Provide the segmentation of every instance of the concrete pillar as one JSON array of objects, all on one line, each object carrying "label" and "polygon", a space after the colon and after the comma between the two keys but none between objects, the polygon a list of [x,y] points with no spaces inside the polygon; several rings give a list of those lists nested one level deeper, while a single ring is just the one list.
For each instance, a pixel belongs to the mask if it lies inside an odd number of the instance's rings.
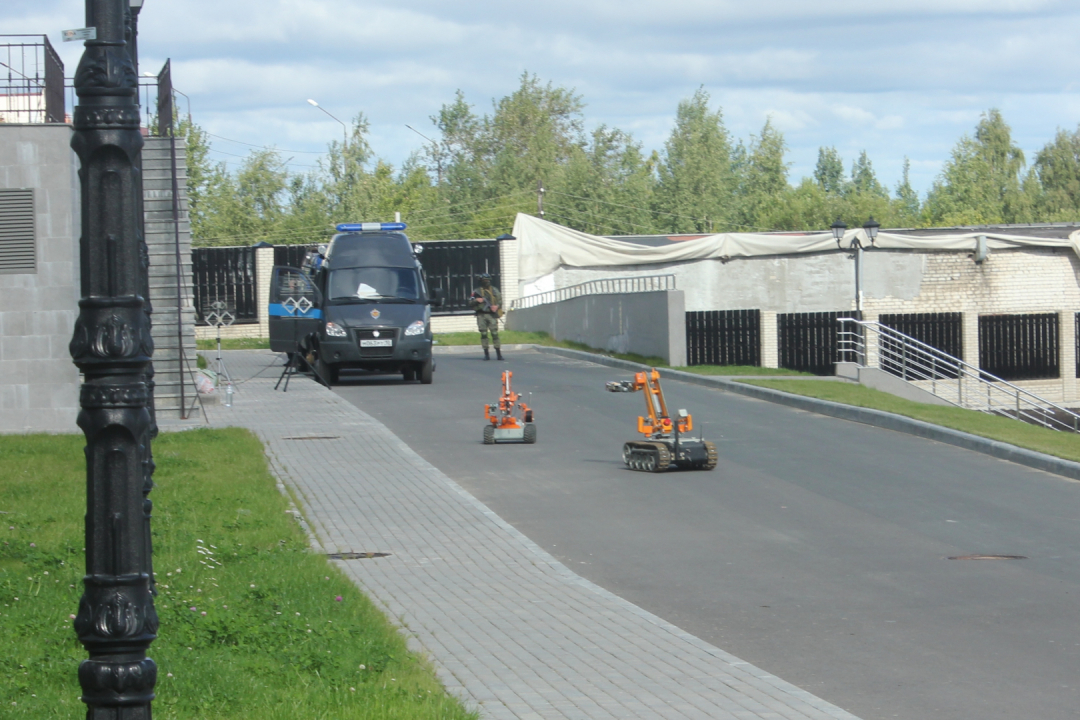
[{"label": "concrete pillar", "polygon": [[963,361],[974,367],[979,367],[979,333],[978,312],[969,310],[962,313],[962,327]]},{"label": "concrete pillar", "polygon": [[668,307],[668,364],[674,367],[685,367],[687,362],[685,292],[680,290],[670,290],[665,293]]},{"label": "concrete pillar", "polygon": [[1075,403],[1077,399],[1076,356],[1076,330],[1075,313],[1071,311],[1060,311],[1059,316],[1059,363],[1062,386],[1062,402],[1067,403]]},{"label": "concrete pillar", "polygon": [[501,284],[500,290],[503,296],[504,307],[509,308],[512,302],[520,297],[519,280],[520,276],[519,263],[519,241],[515,239],[500,240],[499,245]]},{"label": "concrete pillar", "polygon": [[[870,329],[865,329],[864,333],[865,353],[865,366],[877,368],[880,367],[880,356],[879,352],[880,340],[880,336],[878,332]],[[863,311],[863,319],[868,322],[877,323],[880,317],[878,313]]]},{"label": "concrete pillar", "polygon": [[777,320],[777,312],[762,310],[760,316],[761,366],[767,368],[779,368],[779,363]]},{"label": "concrete pillar", "polygon": [[272,271],[274,264],[274,247],[261,247],[256,249],[256,259],[257,313],[259,328],[259,338],[269,338],[268,309]]}]

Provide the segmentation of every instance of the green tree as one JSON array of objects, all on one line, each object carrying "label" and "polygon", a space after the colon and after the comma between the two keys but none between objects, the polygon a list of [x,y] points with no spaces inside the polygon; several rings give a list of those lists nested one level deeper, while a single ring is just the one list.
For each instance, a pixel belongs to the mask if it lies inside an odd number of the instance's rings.
[{"label": "green tree", "polygon": [[1033,166],[1033,170],[1040,186],[1038,205],[1040,219],[1051,221],[1073,221],[1080,220],[1080,125],[1073,133],[1059,129],[1054,139],[1038,152]]},{"label": "green tree", "polygon": [[840,195],[846,192],[847,182],[845,178],[843,162],[835,147],[819,147],[818,159],[814,170],[814,179],[822,190],[829,194]]},{"label": "green tree", "polygon": [[700,87],[692,97],[679,103],[674,127],[667,141],[657,170],[659,178],[656,186],[655,203],[658,223],[670,231],[683,233],[723,231],[728,229],[734,215],[733,200],[736,185],[731,163],[731,145],[729,135],[723,123],[722,110],[709,110],[710,95]]},{"label": "green tree", "polygon": [[495,103],[494,114],[485,120],[483,130],[491,166],[489,193],[500,195],[536,187],[538,180],[551,187],[557,187],[563,170],[574,151],[585,145],[582,98],[571,89],[541,83],[535,75],[523,73],[518,90]]},{"label": "green tree", "polygon": [[1010,129],[997,109],[992,109],[983,114],[973,137],[964,136],[954,148],[939,177],[928,194],[925,210],[929,222],[939,225],[956,225],[1010,223],[1025,220],[1030,210],[1030,198],[1021,186],[1020,174],[1025,165],[1023,152],[1012,142]]},{"label": "green tree", "polygon": [[641,147],[631,136],[619,130],[601,126],[592,132],[587,146],[574,150],[565,171],[562,190],[551,193],[546,204],[548,218],[588,233],[602,235],[651,233],[655,231],[650,210],[653,181],[652,166],[642,154]]},{"label": "green tree", "polygon": [[852,164],[851,181],[848,192],[858,195],[868,195],[883,198],[888,197],[888,192],[878,180],[865,150],[860,153],[859,158]]},{"label": "green tree", "polygon": [[778,218],[784,214],[784,204],[790,191],[787,179],[789,163],[785,162],[786,143],[781,132],[774,127],[768,118],[759,136],[752,136],[749,148],[735,153],[739,160],[740,178],[738,205],[739,214],[736,223],[741,229],[751,231],[758,230],[787,229],[779,224]]},{"label": "green tree", "polygon": [[918,195],[910,183],[910,159],[905,156],[901,181],[897,184],[893,206],[894,225],[898,227],[914,227],[919,224],[921,209]]}]

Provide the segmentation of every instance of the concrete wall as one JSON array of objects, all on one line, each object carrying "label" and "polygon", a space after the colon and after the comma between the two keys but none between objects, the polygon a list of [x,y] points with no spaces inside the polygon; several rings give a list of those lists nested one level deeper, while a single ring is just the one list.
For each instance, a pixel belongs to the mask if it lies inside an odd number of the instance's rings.
[{"label": "concrete wall", "polygon": [[637,354],[662,357],[667,364],[674,366],[686,366],[685,295],[681,290],[657,292],[586,296],[510,312],[506,318],[506,329],[524,331],[543,331],[560,340],[568,340],[612,352]]},{"label": "concrete wall", "polygon": [[[1062,248],[1029,248],[994,251],[984,263],[976,264],[968,252],[926,252],[871,250],[864,253],[864,312],[873,313],[960,312],[981,314],[1050,312],[1070,308],[1080,309],[1080,260],[1071,250]],[[741,258],[728,261],[702,260],[678,264],[577,268],[563,267],[554,272],[554,288],[561,288],[595,279],[663,274],[675,274],[676,287],[686,292],[687,311],[755,309],[778,313],[855,310],[854,263],[848,253],[824,253],[811,255]]]},{"label": "concrete wall", "polygon": [[80,224],[79,205],[78,159],[70,147],[72,127],[58,124],[5,124],[0,124],[0,187],[34,189],[37,265],[34,273],[0,274],[0,432],[79,432],[75,422],[78,411],[79,374],[68,352],[80,294],[78,240]]}]

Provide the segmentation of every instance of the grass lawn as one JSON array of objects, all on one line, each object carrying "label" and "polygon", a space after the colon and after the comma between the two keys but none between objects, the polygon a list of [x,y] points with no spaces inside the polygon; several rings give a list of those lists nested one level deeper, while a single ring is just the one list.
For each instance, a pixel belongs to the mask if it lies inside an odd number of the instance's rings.
[{"label": "grass lawn", "polygon": [[[222,338],[221,343],[222,350],[270,349],[269,338]],[[216,338],[209,339],[196,339],[196,346],[198,350],[216,350],[217,346]]]},{"label": "grass lawn", "polygon": [[[601,350],[577,342],[554,340],[547,332],[524,332],[504,330],[500,332],[500,340],[503,345],[522,344],[530,344],[565,348],[600,354],[655,367],[668,367],[660,357],[639,355],[635,353],[613,353]],[[678,367],[673,369],[705,375],[759,375],[806,376],[808,373],[783,369],[764,368],[752,366],[695,366],[691,367]],[[479,332],[455,332],[435,334],[435,339],[439,345],[479,345]]]},{"label": "grass lawn", "polygon": [[745,380],[741,382],[844,404],[886,411],[1067,459],[1080,462],[1080,435],[1050,430],[1018,421],[961,408],[918,403],[852,383],[799,380],[770,380]]},{"label": "grass lawn", "polygon": [[[309,552],[306,538],[269,474],[260,441],[244,430],[230,429],[165,433],[153,444],[156,464],[153,529],[160,636],[149,649],[159,668],[153,712],[160,719],[210,718],[228,720],[475,719],[444,691],[426,661],[408,652],[403,638],[369,600],[324,557]],[[0,636],[5,640],[0,659],[0,714],[5,718],[72,718],[86,715],[77,678],[78,663],[87,657],[71,626],[82,590],[85,477],[82,436],[0,435]]]}]

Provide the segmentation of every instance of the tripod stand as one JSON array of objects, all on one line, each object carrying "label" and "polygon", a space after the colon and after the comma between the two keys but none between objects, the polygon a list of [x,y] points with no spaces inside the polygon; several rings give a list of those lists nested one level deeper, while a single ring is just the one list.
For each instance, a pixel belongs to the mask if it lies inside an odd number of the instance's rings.
[{"label": "tripod stand", "polygon": [[234,389],[234,384],[221,352],[221,328],[231,326],[235,320],[235,315],[228,311],[226,303],[222,301],[216,301],[211,304],[212,312],[206,314],[206,320],[216,326],[216,364],[215,371],[217,375],[217,386],[221,388],[221,378],[224,377],[226,381],[226,405],[231,407],[231,399]]}]

